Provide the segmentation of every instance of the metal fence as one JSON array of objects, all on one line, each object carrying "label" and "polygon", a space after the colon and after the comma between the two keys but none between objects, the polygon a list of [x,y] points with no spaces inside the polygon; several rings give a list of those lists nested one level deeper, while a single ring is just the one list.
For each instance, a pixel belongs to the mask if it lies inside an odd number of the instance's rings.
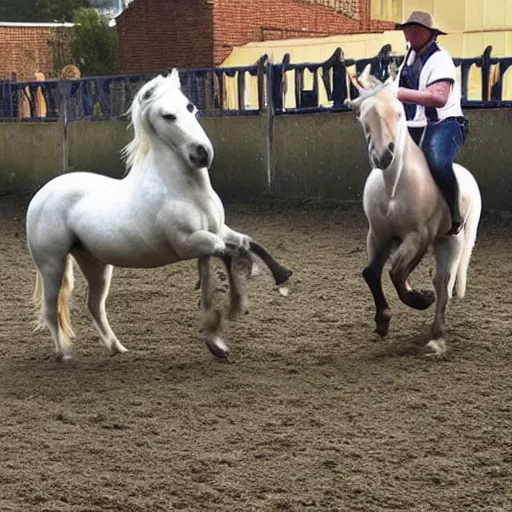
[{"label": "metal fence", "polygon": [[[179,71],[184,92],[197,106],[203,116],[225,116],[258,115],[268,110],[274,115],[315,112],[332,112],[348,110],[344,100],[358,96],[348,77],[350,68],[361,72],[369,62],[374,75],[383,80],[395,74],[404,57],[391,55],[391,45],[385,45],[376,57],[356,60],[344,58],[342,49],[338,48],[330,58],[320,63],[291,63],[287,54],[281,63],[271,63],[266,54],[253,66],[223,68],[185,69]],[[123,118],[137,90],[157,73],[142,73],[129,75],[94,77],[78,79],[19,82],[13,80],[0,82],[0,121],[34,121],[49,122],[59,120],[109,120]],[[493,57],[490,45],[481,56],[474,58],[453,58],[459,71],[463,108],[487,108],[512,107],[512,101],[503,98],[505,75],[512,62],[512,57]],[[468,92],[470,79],[477,70],[479,74],[479,99],[469,99]]]}]

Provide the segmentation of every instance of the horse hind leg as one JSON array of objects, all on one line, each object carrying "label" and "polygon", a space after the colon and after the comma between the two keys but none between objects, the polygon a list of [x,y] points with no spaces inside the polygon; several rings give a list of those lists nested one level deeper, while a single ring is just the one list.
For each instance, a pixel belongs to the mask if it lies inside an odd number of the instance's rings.
[{"label": "horse hind leg", "polygon": [[87,282],[87,306],[95,326],[103,343],[109,352],[113,355],[126,352],[128,350],[118,340],[109,323],[106,311],[106,302],[109,292],[113,269],[112,265],[105,265],[99,262],[87,253],[81,250],[77,250],[73,254]]},{"label": "horse hind leg", "polygon": [[[239,259],[230,255],[226,255],[221,259],[225,265],[228,274],[229,290],[230,303],[228,315],[230,319],[234,319],[240,314],[244,314],[248,312],[248,299],[247,294],[241,274],[240,269],[235,268],[235,262]],[[242,249],[240,251],[244,252],[246,250]]]},{"label": "horse hind leg", "polygon": [[428,244],[419,233],[410,233],[402,242],[394,254],[390,277],[397,291],[400,300],[409,307],[419,310],[424,310],[431,306],[435,300],[435,293],[431,290],[418,290],[411,288],[408,282],[409,276],[419,263],[427,251]]},{"label": "horse hind leg", "polygon": [[211,353],[219,359],[227,359],[229,354],[229,350],[222,338],[222,315],[220,311],[213,308],[213,294],[210,269],[210,256],[205,256],[198,259],[198,268],[200,279],[200,289],[201,293],[200,306],[202,318],[201,319],[201,331],[206,332],[206,344]]},{"label": "horse hind leg", "polygon": [[367,236],[367,250],[369,263],[364,269],[362,273],[363,277],[371,292],[375,303],[375,316],[376,332],[383,337],[387,335],[392,314],[390,310],[382,288],[381,278],[383,268],[389,256],[391,247],[391,242],[379,243],[376,238],[370,230]]},{"label": "horse hind leg", "polygon": [[434,355],[440,355],[446,352],[446,345],[443,338],[444,332],[445,313],[451,294],[451,290],[453,286],[453,280],[456,273],[461,258],[464,242],[461,236],[451,236],[442,238],[434,243],[434,252],[436,263],[436,269],[433,281],[436,295],[436,306],[434,320],[431,331],[432,338],[427,345]]},{"label": "horse hind leg", "polygon": [[33,299],[34,304],[39,308],[39,316],[36,326],[36,330],[46,325],[51,333],[55,346],[57,360],[66,361],[71,359],[71,339],[74,335],[70,321],[69,302],[74,283],[72,261],[69,255],[62,259],[54,260],[51,264],[47,263],[38,268]]}]

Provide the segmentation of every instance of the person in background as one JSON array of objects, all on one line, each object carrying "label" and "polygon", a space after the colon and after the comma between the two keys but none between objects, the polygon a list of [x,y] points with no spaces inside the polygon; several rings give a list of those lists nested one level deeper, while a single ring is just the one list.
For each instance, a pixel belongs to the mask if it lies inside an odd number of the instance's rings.
[{"label": "person in background", "polygon": [[460,212],[458,187],[453,168],[454,159],[465,142],[468,134],[468,123],[462,112],[460,91],[460,87],[457,81],[455,65],[449,53],[437,43],[437,36],[447,34],[438,28],[432,14],[422,11],[414,11],[405,22],[396,25],[396,30],[403,30],[407,45],[405,59],[398,76],[399,82],[398,99],[403,103],[411,136],[424,152],[434,179],[447,201],[452,217],[452,226],[446,235],[455,235],[459,233],[463,223]]}]

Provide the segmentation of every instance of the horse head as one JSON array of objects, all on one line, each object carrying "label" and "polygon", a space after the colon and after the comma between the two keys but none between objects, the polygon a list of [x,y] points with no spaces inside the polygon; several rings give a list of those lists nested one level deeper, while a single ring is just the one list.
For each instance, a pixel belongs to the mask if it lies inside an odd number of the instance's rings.
[{"label": "horse head", "polygon": [[193,168],[202,168],[211,166],[214,154],[213,146],[197,118],[197,108],[190,102],[181,89],[179,74],[177,69],[173,69],[169,75],[165,76],[159,75],[148,82],[137,92],[130,108],[131,120],[135,135],[134,140],[123,150],[130,168],[149,151],[149,142],[152,136],[164,142],[167,146],[180,155],[187,165]]},{"label": "horse head", "polygon": [[403,145],[402,136],[407,127],[402,103],[397,99],[398,81],[390,78],[385,82],[380,81],[370,73],[370,65],[369,63],[359,77],[351,75],[351,81],[359,92],[359,96],[347,103],[357,116],[362,126],[367,141],[369,158],[372,165],[383,170],[388,168],[393,161],[397,150]]}]

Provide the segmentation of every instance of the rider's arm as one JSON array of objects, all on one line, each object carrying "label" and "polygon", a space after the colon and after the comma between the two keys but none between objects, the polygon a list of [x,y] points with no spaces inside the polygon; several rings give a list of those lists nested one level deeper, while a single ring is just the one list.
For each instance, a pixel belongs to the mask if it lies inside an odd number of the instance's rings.
[{"label": "rider's arm", "polygon": [[417,104],[426,107],[442,108],[447,103],[449,95],[453,82],[449,80],[440,80],[429,85],[425,91],[421,91],[400,87],[398,91],[398,99],[403,102]]}]

